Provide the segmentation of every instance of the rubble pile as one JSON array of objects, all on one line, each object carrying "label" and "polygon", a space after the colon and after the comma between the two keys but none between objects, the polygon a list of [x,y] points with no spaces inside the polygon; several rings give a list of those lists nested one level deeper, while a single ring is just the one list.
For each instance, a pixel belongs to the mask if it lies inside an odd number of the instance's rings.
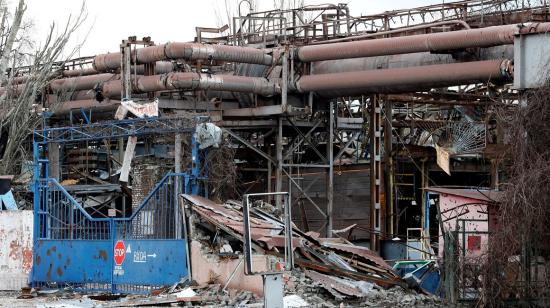
[{"label": "rubble pile", "polygon": [[[316,232],[304,232],[293,226],[293,244],[295,269],[289,274],[285,274],[285,297],[296,296],[308,306],[336,307],[342,304],[346,306],[376,306],[382,302],[396,306],[421,305],[427,306],[440,304],[436,297],[425,295],[409,289],[406,284],[380,256],[368,249],[337,238],[323,238]],[[200,251],[210,259],[242,258],[244,234],[242,208],[240,202],[232,201],[221,204],[196,196],[184,195],[190,216],[191,232],[190,236],[195,240],[201,242]],[[250,226],[253,251],[257,254],[275,258],[280,261],[283,257],[285,248],[284,225],[277,215],[277,210],[269,204],[263,203],[250,208]],[[231,300],[233,304],[239,300]]]}]

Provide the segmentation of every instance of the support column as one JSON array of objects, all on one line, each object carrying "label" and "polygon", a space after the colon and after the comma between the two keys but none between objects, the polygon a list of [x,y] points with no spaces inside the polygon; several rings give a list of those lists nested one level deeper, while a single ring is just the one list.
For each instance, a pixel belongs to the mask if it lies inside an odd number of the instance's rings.
[{"label": "support column", "polygon": [[327,143],[328,162],[327,179],[326,198],[327,196],[327,231],[326,233],[328,238],[332,237],[333,223],[333,198],[334,194],[333,171],[333,160],[334,162],[333,153],[334,124],[334,112],[335,110],[333,101],[330,105],[329,116],[329,133]]},{"label": "support column", "polygon": [[381,195],[382,191],[381,187],[382,181],[381,158],[382,126],[381,104],[378,94],[371,97],[370,124],[371,143],[370,145],[371,193],[371,209],[370,213],[371,229],[370,249],[375,251],[379,251],[379,245],[380,235],[382,231],[382,207],[381,209],[382,197]]},{"label": "support column", "polygon": [[[180,176],[176,176],[173,180],[174,180],[174,194],[173,199],[175,216],[176,236],[178,239],[182,234],[182,222],[183,214],[179,211],[183,212],[183,207],[179,207],[179,196],[182,192],[181,185],[183,184],[180,180]],[[182,172],[181,168],[182,146],[182,134],[175,134],[175,147],[174,168],[174,172],[178,174]]]},{"label": "support column", "polygon": [[[270,160],[267,160],[267,192],[270,193],[273,191],[272,182],[272,171],[273,165]],[[271,158],[272,153],[271,146],[269,142],[267,145],[267,153]],[[268,196],[266,200],[270,203],[272,199],[271,200],[271,196]],[[264,142],[266,142],[265,139]]]},{"label": "support column", "polygon": [[[428,173],[426,161],[428,159],[424,158],[421,162],[421,186],[422,190],[421,203],[421,226],[424,230],[424,235],[429,237],[430,236],[429,232],[429,228],[425,228],[427,224],[426,223],[426,219],[430,214],[425,211],[429,209],[428,202],[430,201],[426,198],[428,192],[423,189],[428,186]],[[398,221],[396,227],[396,231],[399,232],[398,225]],[[399,211],[399,209],[396,210]]]},{"label": "support column", "polygon": [[49,173],[49,177],[58,180],[60,180],[60,153],[59,144],[57,143],[52,143],[48,144],[48,157],[49,165],[48,163]]},{"label": "support column", "polygon": [[[276,142],[276,156],[277,160],[276,179],[275,192],[282,192],[282,181],[283,159],[283,152],[282,154],[283,146],[282,147],[283,132],[282,117],[278,117],[278,126]],[[282,209],[281,197],[276,195],[276,206],[278,209]]]},{"label": "support column", "polygon": [[393,116],[392,109],[392,104],[388,99],[384,99],[384,145],[385,177],[386,180],[384,184],[385,192],[385,204],[386,226],[386,230],[392,237],[395,233],[394,226],[395,215],[394,214],[394,195],[393,191],[394,181],[394,176],[392,154],[392,120]]}]

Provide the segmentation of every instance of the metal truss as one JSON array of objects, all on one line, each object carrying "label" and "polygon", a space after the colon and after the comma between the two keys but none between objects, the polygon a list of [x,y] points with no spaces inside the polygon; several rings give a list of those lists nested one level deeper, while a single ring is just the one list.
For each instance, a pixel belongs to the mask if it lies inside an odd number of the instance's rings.
[{"label": "metal truss", "polygon": [[131,136],[150,135],[156,135],[169,133],[186,132],[194,131],[195,121],[187,118],[145,118],[143,119],[131,119],[125,120],[104,122],[79,126],[61,127],[48,127],[34,132],[34,141],[38,143],[61,143],[87,141],[109,139]]}]

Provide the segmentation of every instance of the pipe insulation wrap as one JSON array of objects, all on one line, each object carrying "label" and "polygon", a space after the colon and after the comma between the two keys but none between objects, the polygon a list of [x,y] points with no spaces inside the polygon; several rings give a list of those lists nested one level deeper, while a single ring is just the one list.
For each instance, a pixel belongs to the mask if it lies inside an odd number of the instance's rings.
[{"label": "pipe insulation wrap", "polygon": [[[265,78],[261,77],[252,77],[229,75],[208,75],[189,72],[175,72],[161,75],[139,76],[132,79],[133,90],[141,93],[171,90],[209,90],[235,92],[252,93],[265,96],[272,96],[280,93],[280,87],[277,83],[271,82]],[[102,84],[102,94],[106,97],[115,97],[120,96],[122,86],[120,80],[114,80]]]},{"label": "pipe insulation wrap", "polygon": [[[273,61],[273,57],[268,54],[266,50],[249,47],[222,45],[215,45],[195,43],[185,43],[175,42],[160,45],[141,48],[132,53],[131,59],[138,64],[150,63],[158,61],[183,59],[186,60],[214,60],[241,63],[246,63],[267,65],[271,65]],[[93,66],[97,71],[105,71],[114,70],[120,68],[121,62],[121,52],[111,53],[98,55],[94,57]]]}]

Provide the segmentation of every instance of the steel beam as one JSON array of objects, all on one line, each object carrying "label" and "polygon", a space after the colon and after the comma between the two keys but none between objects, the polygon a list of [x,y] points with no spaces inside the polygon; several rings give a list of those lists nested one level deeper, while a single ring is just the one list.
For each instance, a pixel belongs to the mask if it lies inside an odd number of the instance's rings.
[{"label": "steel beam", "polygon": [[270,156],[243,138],[237,134],[226,128],[222,128],[222,130],[230,135],[234,138],[254,151],[267,160],[276,163],[276,161]]}]

